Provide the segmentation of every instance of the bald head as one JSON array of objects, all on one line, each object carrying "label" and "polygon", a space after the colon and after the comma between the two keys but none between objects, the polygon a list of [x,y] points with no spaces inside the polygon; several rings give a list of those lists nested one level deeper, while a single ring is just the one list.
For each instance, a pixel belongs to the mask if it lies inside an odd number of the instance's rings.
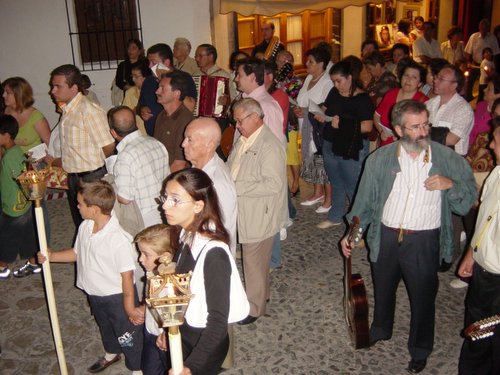
[{"label": "bald head", "polygon": [[192,163],[194,167],[201,169],[212,159],[221,140],[221,131],[219,126],[216,121],[210,118],[199,118],[194,120],[186,127],[184,140],[182,144],[186,159]]},{"label": "bald head", "polygon": [[111,129],[118,137],[114,138],[122,139],[127,135],[137,130],[136,120],[134,112],[129,108],[125,106],[119,106],[112,109],[108,111],[108,121]]}]

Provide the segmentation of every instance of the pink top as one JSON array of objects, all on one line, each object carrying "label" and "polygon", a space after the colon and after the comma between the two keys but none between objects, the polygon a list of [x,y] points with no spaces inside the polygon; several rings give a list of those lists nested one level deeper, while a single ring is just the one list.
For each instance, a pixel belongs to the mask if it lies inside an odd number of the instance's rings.
[{"label": "pink top", "polygon": [[469,136],[469,149],[473,145],[476,138],[479,134],[485,132],[489,132],[490,129],[489,122],[491,118],[491,114],[488,110],[488,105],[486,101],[482,101],[476,104],[476,108],[474,114],[474,124]]},{"label": "pink top", "polygon": [[[401,88],[394,88],[386,93],[376,110],[376,112],[380,117],[380,121],[381,125],[389,129],[394,130],[390,122],[390,115],[392,108],[396,103],[398,94]],[[424,102],[429,99],[426,95],[419,91],[418,90],[412,98],[412,99],[417,101]],[[388,144],[394,142],[394,137],[390,137],[386,140],[381,142],[380,146]]]},{"label": "pink top", "polygon": [[249,94],[243,94],[242,97],[248,97],[252,98],[257,101],[260,105],[264,113],[264,124],[268,126],[275,136],[285,145],[285,137],[283,131],[283,113],[280,106],[276,100],[268,93],[263,84],[255,89]]}]

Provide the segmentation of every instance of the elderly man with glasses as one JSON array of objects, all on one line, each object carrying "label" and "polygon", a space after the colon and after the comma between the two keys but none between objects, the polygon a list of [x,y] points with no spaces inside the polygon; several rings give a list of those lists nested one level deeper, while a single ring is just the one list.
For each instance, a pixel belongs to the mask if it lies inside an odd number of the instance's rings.
[{"label": "elderly man with glasses", "polygon": [[275,137],[269,127],[264,125],[264,113],[260,105],[255,99],[245,98],[235,103],[233,107],[233,117],[236,122],[236,126],[241,135],[234,147],[227,162],[236,187],[238,210],[238,239],[242,246],[242,254],[246,293],[250,304],[250,315],[239,324],[251,324],[266,313],[266,302],[269,298],[269,268],[274,237],[280,231],[287,219],[287,197],[286,154],[282,142]]},{"label": "elderly man with glasses", "polygon": [[[466,161],[452,150],[431,140],[429,136],[430,125],[425,104],[412,100],[403,100],[395,105],[392,113],[393,125],[400,141],[378,149],[368,157],[352,209],[346,217],[351,223],[356,215],[360,220],[360,225],[363,230],[368,228],[366,241],[370,249],[375,302],[373,320],[370,331],[370,345],[382,340],[388,340],[392,337],[397,290],[400,279],[404,280],[410,301],[411,317],[408,347],[411,357],[407,370],[411,373],[419,373],[424,369],[434,344],[435,300],[438,288],[438,276],[439,260],[453,252],[451,213],[465,214],[469,210],[476,198],[475,182],[470,168]],[[350,256],[353,245],[345,238],[340,242],[345,256]]]}]

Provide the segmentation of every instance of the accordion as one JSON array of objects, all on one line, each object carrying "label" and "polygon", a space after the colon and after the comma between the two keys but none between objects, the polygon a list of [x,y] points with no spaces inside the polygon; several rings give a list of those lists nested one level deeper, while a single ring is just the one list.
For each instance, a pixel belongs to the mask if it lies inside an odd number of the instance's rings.
[{"label": "accordion", "polygon": [[229,79],[224,77],[212,77],[204,75],[206,76],[194,76],[193,79],[195,83],[197,91],[197,100],[194,112],[194,116],[213,117],[215,118],[226,117],[227,110],[230,100],[228,99],[226,104],[219,104],[220,98],[226,95],[229,96]]}]

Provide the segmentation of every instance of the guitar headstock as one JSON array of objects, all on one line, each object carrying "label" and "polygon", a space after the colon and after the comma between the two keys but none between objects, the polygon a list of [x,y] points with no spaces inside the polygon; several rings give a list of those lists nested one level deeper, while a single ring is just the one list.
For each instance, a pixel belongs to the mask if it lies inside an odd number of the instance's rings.
[{"label": "guitar headstock", "polygon": [[488,318],[475,322],[468,326],[464,331],[464,336],[471,339],[473,341],[480,340],[489,337],[493,335],[496,328],[496,326],[500,324],[500,315],[495,315]]},{"label": "guitar headstock", "polygon": [[277,72],[275,80],[276,83],[284,81],[293,70],[293,67],[291,63],[288,62],[284,64],[281,69]]},{"label": "guitar headstock", "polygon": [[360,221],[359,217],[355,216],[352,218],[352,222],[350,226],[347,238],[347,242],[349,245],[352,241],[355,245],[356,244],[361,240],[362,234],[362,229],[360,225]]}]

